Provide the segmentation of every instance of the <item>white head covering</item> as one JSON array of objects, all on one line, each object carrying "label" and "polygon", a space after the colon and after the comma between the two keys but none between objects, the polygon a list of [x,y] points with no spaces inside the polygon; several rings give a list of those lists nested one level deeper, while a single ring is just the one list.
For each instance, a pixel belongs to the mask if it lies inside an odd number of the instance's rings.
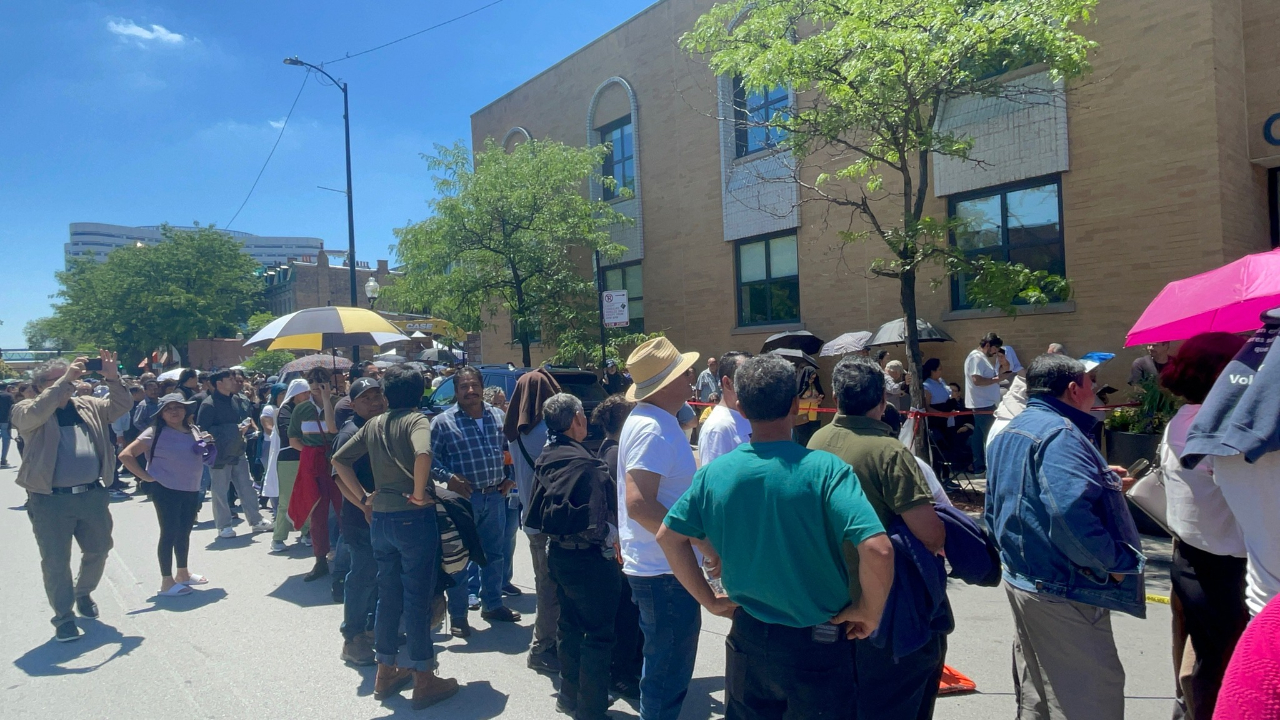
[{"label": "white head covering", "polygon": [[309,385],[305,379],[301,378],[296,378],[291,381],[281,402],[282,405],[303,392],[309,392]]}]

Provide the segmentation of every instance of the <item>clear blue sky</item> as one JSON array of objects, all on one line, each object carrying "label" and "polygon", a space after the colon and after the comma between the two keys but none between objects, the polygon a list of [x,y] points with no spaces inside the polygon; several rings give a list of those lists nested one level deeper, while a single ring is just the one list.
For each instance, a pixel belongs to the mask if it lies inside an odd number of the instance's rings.
[{"label": "clear blue sky", "polygon": [[[303,71],[280,62],[293,54],[315,64],[367,49],[487,4],[490,0],[439,2],[264,2],[170,3],[118,1],[6,3],[0,30],[0,193],[0,347],[25,346],[21,332],[27,320],[48,314],[70,222],[102,222],[129,225],[212,223],[225,227],[247,192],[302,81]],[[650,5],[653,0],[505,0],[490,9],[386,49],[329,66],[330,73],[350,83],[357,252],[362,259],[388,258],[393,229],[426,216],[431,177],[419,155],[437,144],[470,139],[469,114]],[[341,187],[344,181],[340,91],[309,82],[281,142],[255,193],[232,228],[257,234],[315,236],[337,249],[347,246],[344,197],[315,186]]]}]

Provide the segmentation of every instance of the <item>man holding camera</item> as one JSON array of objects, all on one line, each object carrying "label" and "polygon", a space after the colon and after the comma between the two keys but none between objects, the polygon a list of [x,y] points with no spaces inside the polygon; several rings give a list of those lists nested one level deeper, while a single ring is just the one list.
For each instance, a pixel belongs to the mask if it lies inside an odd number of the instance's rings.
[{"label": "man holding camera", "polygon": [[[32,377],[39,396],[19,402],[11,410],[11,421],[26,445],[16,483],[28,492],[27,510],[41,556],[42,574],[46,593],[54,614],[57,642],[71,642],[80,638],[72,606],[84,617],[96,618],[100,611],[90,595],[95,590],[103,574],[108,553],[113,548],[109,493],[102,481],[113,477],[115,458],[108,429],[111,422],[129,411],[133,401],[119,377],[115,354],[101,349],[96,360],[79,357],[71,364],[59,358],[39,365]],[[74,395],[78,380],[89,371],[101,373],[108,390],[107,398]],[[73,537],[82,552],[79,574],[73,583],[70,566]]]}]

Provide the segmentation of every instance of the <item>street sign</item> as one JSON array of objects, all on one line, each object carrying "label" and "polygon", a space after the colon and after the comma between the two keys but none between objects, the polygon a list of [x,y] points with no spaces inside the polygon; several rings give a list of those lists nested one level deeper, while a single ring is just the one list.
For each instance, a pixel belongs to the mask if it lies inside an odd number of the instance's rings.
[{"label": "street sign", "polygon": [[611,328],[629,326],[629,320],[627,290],[615,290],[602,293],[602,302],[604,326]]}]

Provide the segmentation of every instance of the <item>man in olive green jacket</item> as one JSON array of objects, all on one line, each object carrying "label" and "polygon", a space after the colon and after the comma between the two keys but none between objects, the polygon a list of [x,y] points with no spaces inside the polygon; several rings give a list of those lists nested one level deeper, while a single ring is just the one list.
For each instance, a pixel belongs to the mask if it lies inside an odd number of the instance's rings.
[{"label": "man in olive green jacket", "polygon": [[[83,617],[97,617],[98,609],[90,595],[101,579],[112,543],[112,518],[108,507],[109,493],[101,481],[113,477],[115,461],[108,425],[131,409],[131,397],[119,378],[115,354],[100,350],[101,374],[110,393],[104,398],[74,395],[77,382],[87,371],[85,356],[69,364],[64,360],[51,360],[38,367],[32,377],[39,395],[12,407],[11,423],[26,443],[16,483],[28,491],[27,510],[38,546],[46,594],[53,609],[57,641],[68,642],[81,637],[74,619],[73,604]],[[73,584],[70,565],[72,538],[78,543],[82,554],[80,571]]]}]

